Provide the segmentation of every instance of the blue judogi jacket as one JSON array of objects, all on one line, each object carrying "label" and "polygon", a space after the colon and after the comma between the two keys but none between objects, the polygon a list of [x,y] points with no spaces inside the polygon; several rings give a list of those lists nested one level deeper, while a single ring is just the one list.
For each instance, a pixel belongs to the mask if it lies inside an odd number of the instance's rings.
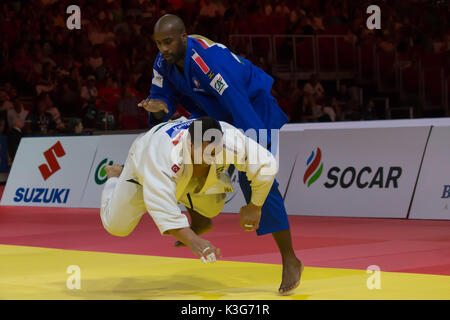
[{"label": "blue judogi jacket", "polygon": [[[230,51],[225,46],[198,35],[192,35],[188,37],[186,54],[184,64],[184,75],[180,72],[176,65],[167,63],[159,52],[154,64],[153,76],[149,99],[159,99],[165,101],[170,112],[160,121],[168,121],[175,111],[178,103],[191,113],[192,117],[209,116],[221,121],[227,122],[238,128],[245,130],[252,128],[256,130],[263,129],[279,129],[288,121],[287,117],[270,93],[273,82],[272,78],[261,69],[255,66],[248,60],[236,55]],[[149,124],[153,125],[159,123],[149,113]]]}]

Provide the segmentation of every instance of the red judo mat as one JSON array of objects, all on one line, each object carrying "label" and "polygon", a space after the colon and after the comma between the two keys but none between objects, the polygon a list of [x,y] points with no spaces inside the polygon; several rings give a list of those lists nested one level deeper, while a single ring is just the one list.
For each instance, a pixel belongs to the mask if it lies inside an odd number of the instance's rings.
[{"label": "red judo mat", "polygon": [[[382,271],[419,273],[450,275],[450,221],[393,219],[290,216],[292,238],[296,253],[306,266],[357,269],[365,269],[370,265],[378,265]],[[194,258],[189,248],[177,248],[173,246],[174,238],[167,236],[161,236],[150,216],[146,214],[132,233],[126,237],[118,237],[110,235],[103,229],[98,209],[80,209],[0,206],[0,244],[31,246],[64,249],[147,255]],[[245,232],[238,226],[239,215],[222,213],[213,219],[215,229],[203,236],[222,250],[223,260],[268,263],[281,263],[277,247],[271,235],[258,236],[253,232]]]}]

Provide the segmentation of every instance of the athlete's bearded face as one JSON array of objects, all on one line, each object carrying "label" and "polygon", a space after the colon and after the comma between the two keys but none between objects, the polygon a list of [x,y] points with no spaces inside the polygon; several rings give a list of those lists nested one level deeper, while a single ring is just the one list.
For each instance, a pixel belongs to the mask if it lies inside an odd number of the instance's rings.
[{"label": "athlete's bearded face", "polygon": [[165,30],[161,30],[155,31],[154,35],[154,39],[158,49],[164,58],[168,63],[172,64],[176,63],[181,60],[184,60],[187,43],[187,34],[184,32],[180,33],[173,30]]}]

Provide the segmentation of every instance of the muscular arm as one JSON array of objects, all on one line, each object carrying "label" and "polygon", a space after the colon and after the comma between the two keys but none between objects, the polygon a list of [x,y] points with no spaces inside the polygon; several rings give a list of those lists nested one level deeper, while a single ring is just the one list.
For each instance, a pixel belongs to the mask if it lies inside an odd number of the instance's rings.
[{"label": "muscular arm", "polygon": [[168,230],[167,229],[166,233],[173,236],[179,241],[186,244],[189,248],[191,243],[195,238],[199,238],[198,237],[189,226],[188,228],[184,228]]},{"label": "muscular arm", "polygon": [[177,94],[176,90],[165,75],[165,70],[161,65],[162,56],[158,54],[153,67],[153,73],[152,84],[149,96],[138,104],[138,107],[142,107],[149,112],[149,124],[154,125],[161,122],[169,120],[171,116],[175,113],[177,105]]},{"label": "muscular arm", "polygon": [[[166,233],[175,237],[179,241],[187,245],[196,256],[211,259],[210,262],[214,262],[216,257],[222,258],[221,254],[220,249],[214,246],[207,240],[203,239],[194,233],[194,231],[189,227],[184,228],[167,230]],[[213,254],[214,258],[211,258],[210,254]]]},{"label": "muscular arm", "polygon": [[246,172],[247,177],[251,182],[252,195],[251,200],[248,204],[240,209],[240,226],[249,231],[258,229],[261,216],[261,209],[272,186],[276,174],[277,164],[275,159],[269,151],[252,139],[247,137],[241,132],[232,126],[228,124],[221,122],[223,128],[225,132],[224,144],[227,151],[230,150],[234,153],[234,165],[240,171]]}]

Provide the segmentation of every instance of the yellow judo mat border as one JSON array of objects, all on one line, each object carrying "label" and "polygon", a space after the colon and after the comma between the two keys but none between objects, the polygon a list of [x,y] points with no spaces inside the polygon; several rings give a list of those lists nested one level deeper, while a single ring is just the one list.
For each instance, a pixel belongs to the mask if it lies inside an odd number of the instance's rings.
[{"label": "yellow judo mat border", "polygon": [[450,276],[387,272],[369,273],[365,270],[305,267],[301,284],[291,295],[282,296],[277,293],[281,278],[282,265],[270,264],[221,261],[211,264],[204,264],[198,259],[193,259],[67,250],[9,245],[0,245],[0,300],[22,299],[69,300],[75,299],[116,300],[158,299],[169,300],[309,300],[369,300],[450,299]]}]

